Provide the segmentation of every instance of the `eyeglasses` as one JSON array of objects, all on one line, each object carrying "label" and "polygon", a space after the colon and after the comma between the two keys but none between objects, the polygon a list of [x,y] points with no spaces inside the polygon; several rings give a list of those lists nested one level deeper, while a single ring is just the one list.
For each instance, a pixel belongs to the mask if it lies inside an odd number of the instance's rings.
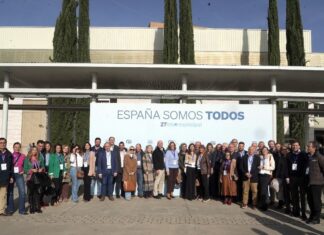
[{"label": "eyeglasses", "polygon": [[130,149],[130,151],[134,151],[136,149]]}]

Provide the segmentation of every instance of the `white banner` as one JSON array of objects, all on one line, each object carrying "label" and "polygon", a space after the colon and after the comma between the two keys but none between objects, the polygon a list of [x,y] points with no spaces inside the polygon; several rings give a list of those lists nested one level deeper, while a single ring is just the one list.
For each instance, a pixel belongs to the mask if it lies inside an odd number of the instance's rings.
[{"label": "white banner", "polygon": [[175,141],[178,147],[182,143],[192,143],[196,141],[200,141],[205,145],[210,142],[213,144],[228,142],[234,138],[244,142],[249,145],[254,141],[267,141],[272,139],[272,109],[271,105],[227,104],[204,105],[192,104],[126,104],[92,103],[90,117],[90,140],[93,145],[95,137],[100,137],[104,143],[111,136],[115,136],[117,146],[119,142],[124,140],[126,147],[140,143],[144,149],[147,144],[156,145],[157,140],[163,140],[166,148],[169,141]]}]

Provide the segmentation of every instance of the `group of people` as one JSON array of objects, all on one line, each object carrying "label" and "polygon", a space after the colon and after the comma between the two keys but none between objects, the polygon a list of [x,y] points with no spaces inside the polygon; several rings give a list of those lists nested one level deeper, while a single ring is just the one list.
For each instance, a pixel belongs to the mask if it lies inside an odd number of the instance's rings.
[{"label": "group of people", "polygon": [[[71,200],[77,204],[79,197],[79,188],[83,180],[83,201],[88,202],[96,196],[103,202],[106,198],[112,201],[123,196],[127,201],[136,195],[140,198],[153,198],[160,199],[165,196],[169,200],[175,198],[174,192],[175,188],[180,188],[180,197],[187,200],[200,200],[206,203],[212,199],[222,200],[225,205],[230,205],[234,202],[240,204],[245,210],[250,202],[252,209],[266,210],[278,200],[277,209],[285,208],[285,212],[296,217],[300,217],[308,223],[316,224],[320,223],[322,189],[324,184],[324,157],[319,153],[317,143],[313,141],[308,143],[306,152],[301,150],[299,142],[294,140],[290,145],[282,145],[271,140],[266,144],[262,141],[253,143],[246,149],[245,143],[233,139],[229,144],[225,143],[214,146],[210,143],[205,146],[199,141],[188,145],[184,143],[177,148],[176,143],[171,141],[165,150],[163,141],[158,141],[156,147],[149,145],[143,150],[141,144],[129,146],[127,150],[123,141],[115,146],[115,138],[111,137],[101,146],[101,138],[96,138],[94,146],[86,142],[82,147],[78,145],[71,146],[58,144],[52,146],[51,142],[39,140],[36,145],[31,146],[27,156],[21,153],[21,144],[17,142],[13,146],[12,154],[6,147],[7,142],[5,138],[0,138],[0,215],[11,215],[14,211],[13,189],[16,183],[19,196],[19,213],[23,215],[27,214],[25,206],[25,181],[27,186],[27,193],[30,213],[42,213],[41,207],[47,204],[56,205],[68,200],[71,190]],[[310,210],[310,216],[306,217],[306,197]]]}]

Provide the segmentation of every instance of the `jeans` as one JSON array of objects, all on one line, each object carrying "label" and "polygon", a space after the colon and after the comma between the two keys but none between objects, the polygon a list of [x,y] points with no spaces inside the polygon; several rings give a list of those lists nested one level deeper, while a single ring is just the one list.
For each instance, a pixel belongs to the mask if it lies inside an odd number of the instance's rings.
[{"label": "jeans", "polygon": [[143,173],[142,169],[137,169],[137,173],[136,171],[137,177],[137,195],[139,196],[143,196],[143,182],[144,178],[143,177]]},{"label": "jeans", "polygon": [[78,202],[78,193],[81,182],[78,178],[77,180],[77,168],[75,167],[71,167],[70,172],[72,183],[72,196],[71,198],[73,202]]},{"label": "jeans", "polygon": [[[18,189],[19,199],[19,212],[20,214],[25,213],[25,185],[24,176],[20,174],[14,174],[15,183],[16,183]],[[7,212],[14,212],[14,183],[8,185],[7,196]]]},{"label": "jeans", "polygon": [[108,170],[108,174],[102,176],[102,181],[101,194],[103,197],[106,196],[112,196],[113,194],[113,180],[114,176],[113,175],[112,170]]},{"label": "jeans", "polygon": [[125,199],[127,200],[131,200],[131,192],[125,192]]},{"label": "jeans", "polygon": [[93,178],[91,181],[91,195],[94,196],[101,196],[101,190],[102,184],[101,180],[100,180],[97,178]]}]

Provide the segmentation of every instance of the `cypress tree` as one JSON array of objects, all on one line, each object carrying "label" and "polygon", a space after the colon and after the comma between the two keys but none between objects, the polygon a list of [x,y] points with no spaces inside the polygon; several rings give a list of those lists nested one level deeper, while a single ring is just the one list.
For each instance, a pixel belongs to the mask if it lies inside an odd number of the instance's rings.
[{"label": "cypress tree", "polygon": [[[80,23],[83,29],[79,33],[79,38],[82,31],[81,43],[82,47],[78,46],[78,34],[77,25],[78,23],[76,11],[77,11],[78,1],[74,0],[63,0],[62,9],[56,23],[53,41],[53,62],[65,62],[69,63],[78,62],[82,51],[82,62],[86,62],[90,62],[90,58],[87,60],[86,56],[89,55],[89,40],[85,39],[89,37],[89,30],[85,29],[90,26],[87,24],[88,12],[82,12],[83,19]],[[51,141],[54,143],[62,143],[66,144],[77,143],[83,143],[88,140],[89,120],[89,112],[60,111],[52,110],[51,113],[51,121],[50,125],[51,133]],[[89,103],[89,99],[56,98],[51,100],[48,102],[54,105],[65,106],[79,104]],[[79,3],[83,6],[81,11],[88,11],[88,2],[84,4],[83,0]]]},{"label": "cypress tree", "polygon": [[[287,0],[286,13],[286,29],[287,45],[286,45],[288,65],[291,66],[306,66],[304,45],[303,30],[299,0]],[[290,136],[300,141],[302,146],[305,147],[305,138],[306,116],[303,114],[291,114],[289,117]],[[305,102],[289,102],[289,107],[297,109],[304,109],[309,105]]]},{"label": "cypress tree", "polygon": [[[269,0],[268,17],[268,61],[269,65],[278,66],[280,65],[280,37],[279,24],[278,13],[277,0]],[[281,114],[277,113],[277,142],[282,143],[284,142],[284,119],[283,114]],[[283,103],[284,102],[280,101],[276,103],[278,108],[283,108]]]},{"label": "cypress tree", "polygon": [[89,12],[89,0],[79,0],[79,17],[78,24],[79,28],[78,35],[78,62],[85,62],[89,63],[90,61],[90,48],[89,50],[90,44],[89,29],[90,25]]},{"label": "cypress tree", "polygon": [[164,37],[163,58],[163,62],[166,64],[177,64],[178,62],[178,30],[177,9],[177,4],[176,0],[165,0],[164,5]]},{"label": "cypress tree", "polygon": [[[90,25],[89,12],[89,0],[79,0],[79,12],[78,27],[79,25],[78,32],[78,62],[86,63],[90,63],[90,38],[89,29]],[[89,140],[89,123],[90,115],[89,111],[76,111],[74,117],[74,131],[73,133],[77,143],[84,143]],[[86,99],[75,99],[76,104],[86,105],[90,105],[90,99]]]},{"label": "cypress tree", "polygon": [[191,0],[180,0],[180,17],[179,21],[180,29],[180,63],[183,64],[195,64],[194,42],[194,37],[192,19],[192,13]]}]

